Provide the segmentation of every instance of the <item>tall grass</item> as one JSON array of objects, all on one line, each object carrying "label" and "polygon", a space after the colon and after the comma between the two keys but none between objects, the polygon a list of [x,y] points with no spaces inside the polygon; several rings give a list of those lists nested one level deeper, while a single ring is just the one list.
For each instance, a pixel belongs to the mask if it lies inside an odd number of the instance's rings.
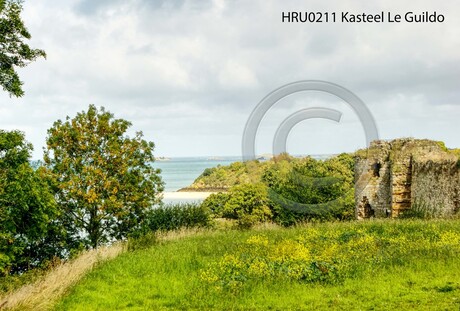
[{"label": "tall grass", "polygon": [[103,247],[87,251],[83,253],[75,259],[61,264],[53,269],[33,283],[22,287],[3,296],[0,296],[0,310],[49,310],[67,291],[71,286],[76,284],[84,275],[97,265],[105,261],[116,257],[125,250],[124,245],[120,243],[107,247]]},{"label": "tall grass", "polygon": [[185,236],[179,239],[170,238],[150,247],[126,253],[92,271],[56,306],[56,310],[113,310],[117,309],[136,310],[141,309],[164,310],[295,310],[328,309],[357,310],[361,309],[386,310],[390,309],[457,310],[460,305],[460,220],[425,221],[421,220],[380,220],[364,222],[314,224],[289,229],[275,228],[264,229],[216,231],[203,231],[200,235]]},{"label": "tall grass", "polygon": [[177,230],[183,228],[208,227],[212,225],[211,211],[197,203],[179,203],[175,204],[165,205],[152,210],[147,219],[147,229],[154,232],[157,231],[168,231]]}]

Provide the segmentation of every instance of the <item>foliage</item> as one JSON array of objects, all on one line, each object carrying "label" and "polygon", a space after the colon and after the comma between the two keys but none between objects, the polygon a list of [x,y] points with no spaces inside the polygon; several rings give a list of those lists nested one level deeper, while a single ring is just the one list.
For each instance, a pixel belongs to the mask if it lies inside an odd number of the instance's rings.
[{"label": "foliage", "polygon": [[200,227],[204,228],[212,226],[212,220],[210,211],[206,208],[197,203],[180,203],[178,204],[173,204],[161,206],[150,210],[147,216],[145,223],[146,226],[149,231],[171,231],[183,228],[191,228]]},{"label": "foliage", "polygon": [[336,157],[333,157],[324,161],[319,161],[309,157],[293,162],[288,166],[286,161],[279,162],[264,173],[263,179],[268,185],[268,186],[281,195],[297,202],[313,204],[319,204],[334,200],[350,190],[353,186],[354,175],[353,172],[353,158],[347,154],[342,154]]},{"label": "foliage", "polygon": [[28,269],[39,265],[54,256],[59,256],[62,249],[60,238],[62,234],[61,228],[55,221],[58,215],[56,203],[48,185],[42,177],[42,170],[34,171],[29,163],[32,147],[24,138],[24,133],[17,131],[8,132],[0,131],[0,275],[4,275],[10,272],[22,272]]},{"label": "foliage", "polygon": [[240,227],[248,228],[255,224],[266,221],[271,219],[272,214],[270,208],[270,203],[268,199],[267,190],[266,186],[260,182],[255,184],[243,184],[232,187],[229,191],[229,198],[224,206],[223,215],[224,217],[236,219],[237,223]]},{"label": "foliage", "polygon": [[58,203],[63,210],[62,221],[69,235],[69,245],[76,247],[80,245],[95,247],[115,239],[121,239],[140,226],[145,220],[151,207],[160,202],[159,194],[163,189],[163,183],[159,175],[159,170],[152,167],[154,144],[143,139],[142,133],[138,131],[132,139],[125,134],[131,123],[122,119],[117,119],[103,108],[99,111],[95,106],[91,105],[88,110],[77,114],[73,119],[67,118],[64,122],[59,120],[48,130],[47,147],[45,151],[44,160],[53,180]]},{"label": "foliage", "polygon": [[24,24],[20,16],[22,9],[22,0],[0,0],[0,84],[6,92],[13,96],[19,97],[25,94],[21,87],[23,83],[20,79],[16,69],[17,68],[25,67],[29,63],[40,57],[47,57],[43,50],[30,48],[24,41],[31,38],[31,36]]},{"label": "foliage", "polygon": [[214,194],[203,201],[202,205],[214,212],[214,216],[237,220],[238,226],[242,228],[248,228],[255,224],[266,221],[271,219],[272,214],[266,186],[260,182],[255,184],[245,184],[233,186],[227,193]]},{"label": "foliage", "polygon": [[229,199],[229,194],[225,192],[220,192],[218,193],[213,193],[208,196],[201,204],[202,207],[207,209],[211,211],[212,215],[217,218],[224,217],[224,208],[226,203]]},{"label": "foliage", "polygon": [[[208,231],[180,238],[164,240],[148,248],[126,253],[94,269],[72,289],[66,297],[56,306],[55,310],[135,310],[140,309],[163,310],[387,310],[458,310],[458,297],[460,293],[459,246],[457,239],[460,231],[460,220],[425,221],[417,220],[379,220],[377,221],[322,223],[285,229],[279,228],[244,230]],[[293,258],[300,263],[324,256],[329,262],[336,258],[354,258],[357,262],[351,261],[330,275],[323,274],[324,279],[315,276],[312,280],[297,278],[296,270],[286,271],[266,269],[270,274],[263,272],[255,262],[280,262],[285,266],[295,266],[284,253],[290,253],[290,248],[294,254]],[[252,269],[246,268],[224,271],[212,267],[228,261],[230,255],[245,264],[254,263]],[[242,283],[233,288],[225,284],[232,274],[235,279],[237,271],[244,271],[246,279],[241,278]],[[206,273],[211,277],[216,276],[218,281],[208,280]],[[243,252],[250,255],[247,259],[242,257]]]},{"label": "foliage", "polygon": [[310,157],[292,160],[278,160],[263,174],[262,179],[269,187],[269,198],[274,202],[275,220],[281,224],[290,225],[299,221],[315,219],[319,220],[344,219],[352,219],[354,214],[354,161],[351,154],[341,154],[323,161],[317,160]]},{"label": "foliage", "polygon": [[220,166],[205,169],[201,175],[188,187],[184,188],[185,190],[202,191],[225,191],[236,185],[259,182],[263,171],[272,164],[269,162],[261,162],[254,160],[255,161],[239,162],[234,162],[227,166]]},{"label": "foliage", "polygon": [[[354,160],[351,154],[342,154],[323,161],[314,159],[310,157],[302,158],[294,158],[284,154],[266,162],[250,161],[242,163],[236,162],[229,166],[216,168],[206,172],[194,182],[195,187],[202,182],[201,187],[217,185],[216,180],[221,180],[219,185],[223,185],[226,177],[230,176],[225,185],[229,187],[228,192],[211,195],[203,203],[207,208],[211,209],[216,217],[238,219],[241,226],[245,222],[249,225],[258,222],[272,219],[278,223],[286,226],[309,220],[330,220],[334,219],[347,220],[354,218]],[[250,199],[248,190],[256,184],[257,200]],[[252,214],[252,208],[244,207],[246,205],[259,206],[253,216],[241,216]],[[240,216],[233,210],[238,210],[238,205],[242,206]],[[237,176],[247,176],[235,183]],[[248,182],[249,177],[256,181]],[[267,186],[261,186],[262,182]],[[259,216],[254,215],[261,212]]]},{"label": "foliage", "polygon": [[441,141],[436,141],[437,145],[439,146],[442,151],[448,152],[449,150],[445,144],[445,142]]}]

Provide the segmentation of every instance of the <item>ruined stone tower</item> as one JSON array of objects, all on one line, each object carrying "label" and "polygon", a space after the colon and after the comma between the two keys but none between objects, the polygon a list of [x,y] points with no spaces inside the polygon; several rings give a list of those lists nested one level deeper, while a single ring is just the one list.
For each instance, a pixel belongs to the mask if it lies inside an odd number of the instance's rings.
[{"label": "ruined stone tower", "polygon": [[410,139],[398,139],[391,141],[373,141],[368,149],[361,150],[356,153],[355,170],[355,191],[356,217],[360,219],[372,217],[395,217],[408,210],[416,210],[438,216],[455,214],[459,209],[460,177],[459,158],[447,151],[443,145],[435,141]]}]

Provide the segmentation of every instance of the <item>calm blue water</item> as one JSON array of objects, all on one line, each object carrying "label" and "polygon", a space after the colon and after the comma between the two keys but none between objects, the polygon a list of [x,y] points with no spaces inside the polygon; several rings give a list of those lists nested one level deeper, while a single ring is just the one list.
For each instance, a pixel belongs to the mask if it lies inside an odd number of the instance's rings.
[{"label": "calm blue water", "polygon": [[153,165],[162,170],[161,174],[162,178],[165,183],[165,191],[167,192],[176,191],[193,183],[194,180],[207,168],[215,167],[218,165],[228,165],[237,161],[241,161],[241,157],[235,157],[220,157],[216,158],[206,157],[185,157],[171,158],[170,160],[162,161],[156,160]]}]

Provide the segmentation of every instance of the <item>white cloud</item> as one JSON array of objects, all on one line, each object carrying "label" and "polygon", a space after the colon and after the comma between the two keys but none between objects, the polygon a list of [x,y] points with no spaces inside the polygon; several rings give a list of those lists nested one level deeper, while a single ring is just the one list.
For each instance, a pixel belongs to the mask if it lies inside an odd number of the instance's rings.
[{"label": "white cloud", "polygon": [[[303,79],[321,79],[337,83],[350,89],[364,100],[374,114],[382,135],[387,138],[409,135],[447,140],[449,146],[460,146],[459,124],[456,120],[460,112],[460,53],[460,8],[455,1],[420,1],[410,4],[399,1],[358,2],[354,1],[239,1],[194,1],[188,0],[166,1],[95,1],[83,0],[61,1],[25,1],[24,19],[32,35],[31,45],[45,49],[49,59],[35,62],[20,71],[25,83],[26,96],[21,99],[10,99],[6,93],[0,93],[0,127],[6,129],[17,128],[26,131],[27,137],[36,147],[35,157],[40,157],[47,130],[55,120],[74,115],[91,104],[102,105],[119,117],[131,120],[136,130],[141,130],[156,143],[158,153],[168,155],[236,155],[240,153],[241,135],[247,118],[252,109],[267,93],[284,84]],[[327,10],[377,13],[383,10],[397,13],[409,10],[416,12],[435,10],[447,16],[444,24],[359,24],[284,24],[280,23],[281,11]],[[331,133],[326,125],[324,135],[308,136],[312,152],[340,152],[346,142],[361,139],[361,135],[343,123],[343,136],[337,144],[325,143],[325,135]],[[303,146],[303,131],[312,132],[308,124],[297,128],[290,140],[289,146]],[[262,137],[259,143],[260,152],[267,152],[271,144]],[[279,105],[291,105],[288,100]]]}]

